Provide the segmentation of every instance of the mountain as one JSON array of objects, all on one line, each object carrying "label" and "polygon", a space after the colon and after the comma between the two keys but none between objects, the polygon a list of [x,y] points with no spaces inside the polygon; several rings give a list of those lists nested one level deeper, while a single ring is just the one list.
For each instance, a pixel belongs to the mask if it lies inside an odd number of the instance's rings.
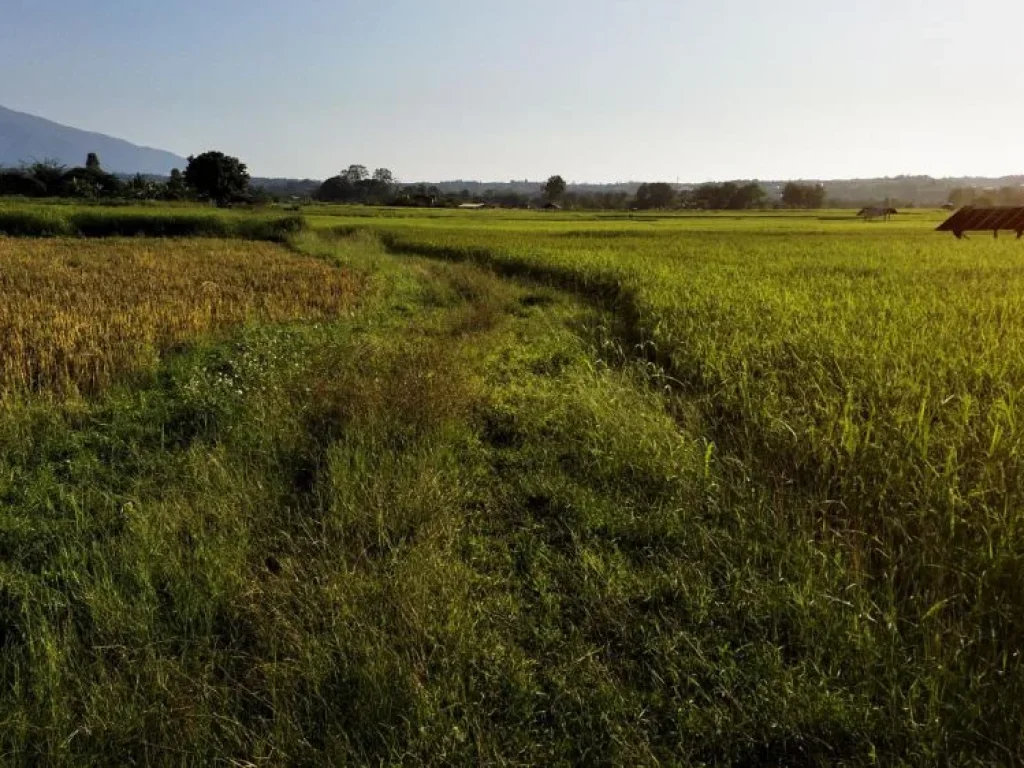
[{"label": "mountain", "polygon": [[105,170],[113,173],[166,175],[174,168],[184,168],[187,162],[184,158],[162,150],[139,146],[123,140],[66,126],[35,116],[14,111],[0,106],[0,167],[15,167],[24,162],[52,159],[69,166],[82,166],[89,152],[95,152],[99,157]]}]

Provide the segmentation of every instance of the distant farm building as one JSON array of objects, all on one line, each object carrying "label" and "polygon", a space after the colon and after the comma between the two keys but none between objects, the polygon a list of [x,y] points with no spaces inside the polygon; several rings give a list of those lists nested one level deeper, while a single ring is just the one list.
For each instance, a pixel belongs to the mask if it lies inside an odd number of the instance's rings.
[{"label": "distant farm building", "polygon": [[857,213],[857,217],[861,218],[865,221],[871,221],[879,218],[887,222],[891,216],[899,213],[895,208],[887,207],[867,207],[862,209]]},{"label": "distant farm building", "polygon": [[483,203],[463,203],[458,206],[459,209],[468,210],[477,210],[484,209],[487,205]]},{"label": "distant farm building", "polygon": [[963,238],[966,232],[979,231],[992,231],[994,237],[998,237],[998,231],[1003,230],[1014,231],[1019,240],[1024,234],[1024,207],[1020,206],[988,207],[967,206],[957,211],[937,228],[937,231],[951,232],[959,239]]},{"label": "distant farm building", "polygon": [[553,202],[549,202],[542,207],[546,210],[561,210],[563,207]]}]

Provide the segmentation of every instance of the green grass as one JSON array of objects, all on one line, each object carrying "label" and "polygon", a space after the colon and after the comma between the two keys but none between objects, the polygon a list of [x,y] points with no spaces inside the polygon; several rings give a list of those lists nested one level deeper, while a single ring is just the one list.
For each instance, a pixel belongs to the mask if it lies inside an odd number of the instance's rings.
[{"label": "green grass", "polygon": [[[485,266],[508,276],[545,282],[612,310],[623,325],[620,335],[633,349],[627,356],[648,360],[685,404],[676,407],[688,432],[707,438],[735,493],[747,485],[770,497],[768,513],[795,538],[814,538],[824,557],[838,565],[845,587],[818,597],[859,606],[858,630],[871,637],[874,627],[885,627],[897,637],[899,665],[912,674],[878,697],[891,696],[936,756],[1019,747],[1020,713],[1014,703],[1024,694],[1018,639],[1024,620],[1020,575],[1021,435],[1015,414],[1024,379],[1024,256],[1016,242],[981,238],[962,243],[930,232],[937,214],[916,213],[893,226],[789,215],[774,227],[759,216],[719,219],[667,217],[641,233],[636,223],[563,231],[569,218],[523,220],[512,226],[487,222],[448,228],[374,225],[395,250]],[[895,673],[893,656],[856,655],[879,683]]]},{"label": "green grass", "polygon": [[333,323],[246,328],[226,341],[198,340],[151,370],[85,401],[27,397],[0,404],[0,606],[4,619],[0,650],[0,751],[12,764],[353,764],[1006,765],[1022,761],[1020,637],[1024,624],[1017,398],[1024,384],[1024,256],[1011,241],[957,241],[929,232],[940,215],[922,211],[885,226],[811,215],[588,217],[579,214],[390,212],[324,208],[292,247],[367,276],[361,307]]},{"label": "green grass", "polygon": [[250,211],[240,212],[226,212],[207,207],[165,206],[108,207],[48,203],[0,202],[0,235],[31,237],[79,236],[86,237],[144,236],[151,237],[212,237],[283,242],[303,228],[305,222],[300,216]]}]

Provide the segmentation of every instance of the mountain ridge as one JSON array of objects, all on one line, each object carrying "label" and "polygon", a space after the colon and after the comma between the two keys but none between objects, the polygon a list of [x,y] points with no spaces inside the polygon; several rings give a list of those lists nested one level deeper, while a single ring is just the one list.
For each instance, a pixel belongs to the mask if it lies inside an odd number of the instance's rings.
[{"label": "mountain ridge", "polygon": [[45,118],[11,109],[0,105],[0,167],[14,167],[28,162],[54,160],[61,164],[72,166],[82,165],[90,152],[97,153],[106,171],[121,174],[167,175],[174,168],[185,168],[186,159],[166,150],[135,144],[127,140],[101,133],[79,129]]}]

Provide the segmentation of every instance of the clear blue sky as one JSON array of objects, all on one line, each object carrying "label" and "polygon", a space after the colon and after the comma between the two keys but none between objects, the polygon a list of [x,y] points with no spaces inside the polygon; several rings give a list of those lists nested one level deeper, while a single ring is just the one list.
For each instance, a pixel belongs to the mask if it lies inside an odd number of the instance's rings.
[{"label": "clear blue sky", "polygon": [[187,155],[213,147],[241,157],[257,175],[326,177],[351,163],[390,167],[401,180],[542,178],[557,172],[574,181],[823,178],[903,174],[992,175],[1024,172],[1024,78],[1019,51],[1024,43],[1024,2],[1017,0],[363,0],[0,0],[0,105]]}]

